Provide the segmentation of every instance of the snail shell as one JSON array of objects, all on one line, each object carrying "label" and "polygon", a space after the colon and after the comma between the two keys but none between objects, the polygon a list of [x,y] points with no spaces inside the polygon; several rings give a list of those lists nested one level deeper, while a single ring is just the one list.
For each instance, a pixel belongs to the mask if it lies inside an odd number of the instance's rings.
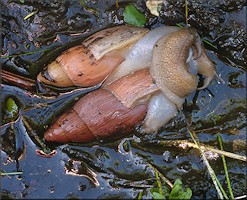
[{"label": "snail shell", "polygon": [[111,73],[124,59],[125,51],[129,49],[127,48],[148,32],[148,29],[141,28],[129,26],[118,26],[99,31],[91,36],[82,43],[82,45],[70,48],[57,58],[40,73],[38,74],[37,81],[50,85],[61,87],[66,87],[74,85],[84,87],[92,86],[98,84],[104,80],[110,72]]},{"label": "snail shell", "polygon": [[[143,90],[147,88],[151,94],[158,90],[158,88],[154,86],[152,79],[148,71],[144,69],[136,72],[128,76],[118,80],[116,84],[120,87],[116,87],[109,85],[106,89],[101,88],[86,95],[77,102],[73,107],[58,118],[44,134],[44,138],[48,141],[53,141],[62,143],[69,142],[84,142],[96,139],[104,138],[109,136],[114,137],[115,133],[117,138],[122,134],[126,134],[134,129],[136,125],[141,123],[145,117],[148,105],[148,99],[144,100],[133,108],[126,107],[122,102],[133,97],[133,94],[140,94]],[[125,82],[129,85],[133,85],[133,87],[125,87]],[[134,84],[138,81],[138,85]],[[122,93],[123,89],[126,93]],[[117,96],[113,95],[117,93]]]},{"label": "snail shell", "polygon": [[[213,64],[207,56],[200,39],[195,29],[191,28],[178,29],[177,27],[167,27],[168,31],[163,27],[148,32],[142,33],[142,37],[135,39],[135,43],[128,43],[128,52],[125,51],[124,60],[119,64],[115,66],[113,70],[106,70],[107,77],[103,85],[99,90],[91,92],[80,99],[71,109],[67,111],[53,123],[43,136],[47,141],[62,142],[84,142],[111,136],[117,136],[129,132],[139,125],[141,125],[141,131],[147,133],[156,132],[177,114],[177,110],[181,109],[186,97],[197,89],[198,81],[196,76],[198,72],[206,77],[202,89],[208,86],[215,74],[215,70]],[[89,45],[93,43],[93,35],[83,44],[87,44],[87,48],[91,55],[95,54],[99,61],[107,56],[113,60],[116,51],[123,52],[123,50],[117,49],[110,51],[103,50],[97,53],[96,48]],[[103,37],[102,32],[98,32],[99,37]],[[108,33],[106,28],[104,34]],[[110,42],[107,37],[107,44]],[[102,39],[101,44],[105,44]],[[58,64],[64,64],[63,61]]]}]

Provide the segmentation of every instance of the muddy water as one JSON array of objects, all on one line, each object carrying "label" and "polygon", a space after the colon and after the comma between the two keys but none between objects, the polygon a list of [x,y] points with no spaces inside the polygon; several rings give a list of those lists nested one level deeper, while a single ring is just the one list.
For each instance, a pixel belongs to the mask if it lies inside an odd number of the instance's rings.
[{"label": "muddy water", "polygon": [[[3,81],[1,94],[2,118],[1,137],[2,141],[1,162],[1,170],[8,172],[22,171],[23,175],[7,176],[1,177],[1,194],[10,198],[79,198],[136,198],[139,192],[143,190],[143,198],[151,198],[149,189],[155,181],[154,171],[149,164],[153,165],[171,181],[180,178],[186,186],[191,188],[193,192],[193,199],[216,198],[217,194],[204,164],[197,150],[193,149],[183,149],[162,144],[164,141],[190,139],[186,123],[190,122],[191,126],[195,131],[201,143],[218,147],[217,133],[221,133],[225,150],[245,156],[246,124],[246,56],[246,37],[245,26],[246,6],[243,1],[198,1],[193,3],[189,2],[189,23],[198,29],[201,36],[211,42],[216,48],[204,43],[209,55],[215,64],[218,73],[225,83],[215,80],[207,89],[196,92],[189,97],[184,105],[183,112],[179,114],[157,134],[151,135],[142,135],[138,133],[132,133],[116,141],[98,141],[86,144],[70,144],[60,145],[43,141],[42,136],[49,123],[88,91],[77,89],[70,91],[62,91],[62,95],[56,90],[48,89],[38,85],[34,91],[27,91]],[[1,60],[2,68],[9,71],[35,80],[36,75],[43,67],[67,48],[79,43],[86,37],[96,31],[106,27],[124,23],[122,15],[124,7],[132,1],[119,1],[119,7],[115,6],[115,1],[85,1],[86,6],[80,1],[35,1],[27,0],[23,2],[2,0],[1,5],[3,19],[2,30],[2,55]],[[168,1],[162,7],[159,18],[152,16],[147,9],[144,1],[135,1],[135,5],[148,17],[147,27],[152,28],[163,25],[173,25],[184,22],[184,12],[183,1]],[[235,196],[245,195],[246,183],[246,162],[227,158],[229,174]],[[211,164],[224,188],[227,188],[221,158],[216,155],[209,155]],[[5,103],[9,97],[13,98],[19,107],[18,115],[10,116],[5,110]],[[37,155],[36,149],[41,149],[49,151],[56,150],[57,154],[49,159]],[[32,16],[25,20],[25,16],[35,11]],[[26,52],[37,52],[31,54]]]}]

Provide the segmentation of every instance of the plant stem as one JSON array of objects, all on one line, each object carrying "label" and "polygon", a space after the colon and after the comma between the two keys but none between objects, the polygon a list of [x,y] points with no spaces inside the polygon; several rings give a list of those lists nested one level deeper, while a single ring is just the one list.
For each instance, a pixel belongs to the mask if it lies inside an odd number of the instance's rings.
[{"label": "plant stem", "polygon": [[[231,199],[234,199],[234,197],[230,181],[228,174],[228,172],[226,162],[225,157],[226,156],[222,155],[222,159],[225,173],[227,182],[230,195]],[[222,138],[221,137],[219,133],[218,134],[218,140],[220,145],[220,149],[223,150]]]}]

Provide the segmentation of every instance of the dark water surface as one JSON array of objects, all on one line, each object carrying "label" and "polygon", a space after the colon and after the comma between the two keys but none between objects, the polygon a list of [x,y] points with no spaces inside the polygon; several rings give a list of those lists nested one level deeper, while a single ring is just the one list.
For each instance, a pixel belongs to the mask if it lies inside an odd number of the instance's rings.
[{"label": "dark water surface", "polygon": [[[205,165],[202,160],[198,151],[194,149],[185,149],[164,145],[161,141],[190,139],[186,126],[184,115],[180,113],[157,134],[147,136],[136,133],[132,133],[116,141],[100,141],[84,144],[69,144],[61,145],[43,142],[42,137],[46,128],[55,117],[59,115],[86,92],[80,88],[72,91],[63,91],[60,96],[58,92],[37,85],[35,91],[27,91],[2,81],[1,90],[2,120],[1,135],[2,142],[1,159],[1,170],[8,172],[22,171],[23,175],[1,176],[1,192],[4,197],[21,199],[42,198],[58,198],[63,199],[80,198],[107,199],[111,198],[130,199],[136,198],[139,192],[143,191],[143,198],[151,198],[149,188],[155,181],[154,171],[149,164],[153,165],[171,181],[180,178],[186,186],[191,188],[193,192],[193,199],[213,199],[218,197]],[[82,5],[84,1],[77,0],[67,1],[43,1],[25,0],[25,2],[1,0],[2,20],[2,54],[1,63],[3,69],[35,80],[38,73],[48,63],[69,47],[79,43],[90,34],[100,29],[113,25],[124,24],[122,13],[125,6],[133,2],[148,19],[146,26],[152,28],[163,25],[174,25],[185,21],[184,16],[184,1],[168,1],[162,7],[159,18],[152,16],[145,6],[145,1],[120,1],[117,8],[114,0],[100,1],[101,0],[85,1],[86,7]],[[226,83],[214,80],[207,89],[195,93],[188,97],[183,109],[184,114],[197,134],[201,143],[218,147],[217,133],[221,134],[223,140],[224,150],[246,156],[246,46],[246,1],[189,1],[189,23],[197,28],[202,38],[211,42],[217,49],[205,44],[208,54],[215,64],[218,74]],[[246,190],[246,162],[226,158],[234,195],[239,196],[244,195]],[[211,155],[210,162],[224,188],[227,189],[221,157]],[[19,114],[12,118],[5,110],[6,100],[10,97],[15,100],[19,108]],[[57,151],[56,155],[50,158],[37,156],[36,150],[44,147]],[[37,12],[25,21],[24,17],[33,12]],[[30,55],[24,55],[28,52],[37,52]]]}]

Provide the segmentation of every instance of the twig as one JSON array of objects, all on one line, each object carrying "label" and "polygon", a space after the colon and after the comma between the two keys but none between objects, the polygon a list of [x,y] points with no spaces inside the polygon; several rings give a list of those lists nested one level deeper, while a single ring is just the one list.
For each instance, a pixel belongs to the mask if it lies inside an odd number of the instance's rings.
[{"label": "twig", "polygon": [[27,78],[13,73],[9,72],[5,70],[1,70],[0,74],[2,79],[2,80],[6,82],[17,86],[23,89],[25,89],[31,91],[36,91],[36,81],[35,81],[32,79]]},{"label": "twig", "polygon": [[[247,160],[246,156],[243,156],[239,155],[229,152],[224,151],[217,149],[215,149],[211,147],[205,146],[207,145],[200,144],[200,148],[204,151],[211,151],[218,154],[223,155],[227,157],[239,160],[244,161],[246,162]],[[174,141],[160,141],[160,144],[163,145],[174,146],[184,148],[194,148],[198,149],[198,146],[195,144],[186,140],[176,140]]]}]

